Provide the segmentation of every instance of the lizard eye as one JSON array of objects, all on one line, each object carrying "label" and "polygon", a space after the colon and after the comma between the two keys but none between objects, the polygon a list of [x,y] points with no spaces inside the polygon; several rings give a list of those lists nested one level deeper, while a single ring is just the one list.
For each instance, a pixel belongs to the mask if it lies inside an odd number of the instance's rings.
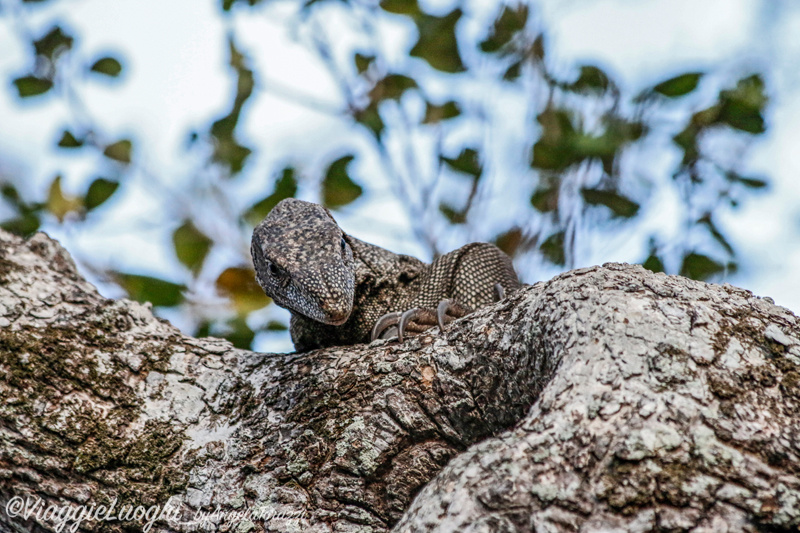
[{"label": "lizard eye", "polygon": [[271,261],[267,261],[267,267],[270,274],[274,277],[279,277],[281,273],[281,270],[272,262]]},{"label": "lizard eye", "polygon": [[340,243],[341,251],[343,255],[346,254],[347,246],[347,245],[345,240],[343,236],[340,241]]}]

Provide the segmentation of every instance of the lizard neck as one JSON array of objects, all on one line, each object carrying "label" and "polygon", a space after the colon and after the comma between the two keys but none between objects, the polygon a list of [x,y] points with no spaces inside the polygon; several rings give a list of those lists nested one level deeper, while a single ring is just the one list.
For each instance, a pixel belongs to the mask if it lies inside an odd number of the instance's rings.
[{"label": "lizard neck", "polygon": [[394,253],[372,244],[367,243],[349,235],[345,236],[353,251],[355,274],[355,281],[357,287],[368,279],[373,278],[381,279],[392,272],[397,270],[397,266],[403,256]]}]

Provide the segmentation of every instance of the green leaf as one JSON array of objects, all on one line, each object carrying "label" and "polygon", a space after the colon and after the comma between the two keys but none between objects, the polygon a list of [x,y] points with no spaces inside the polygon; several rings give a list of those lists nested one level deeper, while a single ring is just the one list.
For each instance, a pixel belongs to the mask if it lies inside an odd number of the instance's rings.
[{"label": "green leaf", "polygon": [[419,33],[418,42],[411,48],[410,55],[424,60],[432,67],[437,70],[448,73],[457,73],[465,70],[459,51],[455,31],[455,27],[462,14],[461,9],[456,9],[443,17],[432,16],[424,13],[416,17],[415,21]]},{"label": "green leaf", "polygon": [[531,166],[541,170],[562,171],[575,162],[570,151],[567,146],[556,144],[549,144],[540,139],[535,143],[532,151]]},{"label": "green leaf", "polygon": [[684,153],[682,160],[682,164],[689,165],[698,159],[699,153],[698,141],[697,137],[701,130],[696,126],[694,124],[690,123],[680,132],[673,137],[673,141],[679,146],[680,146]]},{"label": "green leaf", "polygon": [[448,219],[450,223],[455,224],[462,224],[466,222],[466,212],[463,210],[459,210],[451,206],[444,203],[440,203],[439,208],[440,212]]},{"label": "green leaf", "polygon": [[212,336],[211,329],[212,324],[209,322],[204,320],[199,324],[193,333],[194,338],[202,338]]},{"label": "green leaf", "polygon": [[279,332],[288,330],[288,326],[281,322],[272,320],[268,322],[265,328],[268,331]]},{"label": "green leaf", "polygon": [[441,160],[454,170],[460,172],[470,175],[476,180],[480,178],[483,169],[481,165],[478,151],[473,148],[463,148],[457,158],[449,158],[444,156],[440,156]]},{"label": "green leaf", "polygon": [[368,70],[370,66],[375,60],[375,56],[371,55],[367,56],[357,52],[354,56],[354,61],[357,70],[359,74],[362,74]]},{"label": "green leaf", "polygon": [[599,134],[592,134],[576,130],[572,123],[572,112],[566,109],[547,107],[537,118],[542,127],[541,136],[534,145],[531,160],[531,166],[538,169],[560,172],[575,164],[588,159],[599,159],[606,173],[612,174],[615,159],[625,145],[638,139],[645,133],[645,126],[639,121],[628,121],[620,117],[603,117],[603,125],[606,130]]},{"label": "green leaf", "polygon": [[425,117],[423,120],[423,124],[432,124],[437,123],[443,120],[454,118],[460,115],[461,111],[458,105],[455,101],[448,101],[441,105],[436,105],[426,102],[426,110]]},{"label": "green leaf", "polygon": [[84,143],[84,139],[77,139],[69,130],[64,130],[61,138],[58,143],[58,147],[69,149],[82,147]]},{"label": "green leaf", "polygon": [[549,107],[536,117],[542,128],[539,140],[535,143],[532,151],[531,166],[543,170],[561,171],[577,161],[571,147],[572,140],[576,134],[569,112],[563,109]]},{"label": "green leaf", "polygon": [[353,113],[353,118],[359,123],[368,129],[373,134],[376,139],[380,141],[385,125],[378,110],[378,101],[371,101],[369,105],[363,109],[357,110]]},{"label": "green leaf", "polygon": [[175,251],[179,261],[187,267],[193,272],[199,272],[206,257],[211,248],[212,244],[212,240],[199,230],[191,221],[187,220],[173,232],[172,238]]},{"label": "green leaf", "polygon": [[591,205],[602,205],[610,209],[615,217],[629,218],[635,216],[638,212],[640,205],[614,191],[582,188],[581,193],[585,202]]},{"label": "green leaf", "polygon": [[99,206],[109,199],[119,187],[119,182],[108,180],[104,178],[98,178],[91,183],[88,189],[84,202],[87,210],[91,210]]},{"label": "green leaf", "polygon": [[422,13],[416,0],[381,0],[380,4],[380,8],[390,13],[399,14],[415,17],[419,16]]},{"label": "green leaf", "polygon": [[122,70],[122,65],[118,60],[112,57],[104,57],[99,59],[90,67],[90,71],[96,72],[111,77],[118,77]]},{"label": "green leaf", "polygon": [[251,96],[255,86],[253,71],[247,66],[248,58],[238,50],[233,39],[229,38],[229,49],[230,57],[229,64],[237,74],[237,80],[233,105],[230,112],[213,123],[209,131],[214,141],[214,152],[212,157],[215,162],[226,165],[232,175],[238,174],[243,168],[247,159],[252,151],[238,142],[235,136],[234,131],[239,120],[244,104]]},{"label": "green leaf", "polygon": [[39,39],[34,41],[34,47],[37,55],[46,58],[52,62],[63,52],[70,49],[74,41],[73,37],[63,32],[59,26],[54,26],[48,33]]},{"label": "green leaf", "polygon": [[226,323],[226,330],[223,334],[224,338],[231,342],[236,348],[244,349],[248,349],[251,347],[255,334],[247,324],[245,316],[238,316]]},{"label": "green leaf", "polygon": [[515,7],[504,6],[502,11],[494,23],[491,31],[487,38],[480,43],[480,48],[483,52],[490,53],[497,52],[511,41],[515,34],[524,29],[528,20],[529,8],[526,4],[520,4]]},{"label": "green leaf", "polygon": [[237,174],[242,171],[247,159],[252,152],[252,150],[240,144],[231,137],[231,138],[215,143],[214,160],[226,164],[230,170],[231,174]]},{"label": "green leaf", "polygon": [[322,185],[322,193],[323,205],[334,209],[349,204],[358,198],[363,192],[362,187],[352,181],[347,171],[347,167],[354,158],[354,155],[348,155],[334,161],[329,167],[323,180]]},{"label": "green leaf", "polygon": [[0,223],[0,227],[8,231],[21,236],[28,237],[40,229],[41,222],[37,212],[31,211],[27,211],[14,218],[6,220]]},{"label": "green leaf", "polygon": [[601,160],[603,167],[607,174],[613,173],[613,162],[615,157],[628,140],[622,136],[619,131],[608,130],[601,135],[592,135],[581,132],[570,139],[571,157],[573,163],[593,158]]},{"label": "green leaf", "polygon": [[727,179],[732,182],[739,183],[749,188],[758,189],[764,188],[768,186],[768,182],[766,180],[755,178],[742,176],[735,172],[731,171],[725,174]]},{"label": "green leaf", "polygon": [[219,292],[229,298],[237,314],[246,315],[269,304],[272,300],[267,297],[257,282],[255,271],[251,268],[229,267],[220,274],[216,281],[216,287]]},{"label": "green leaf", "polygon": [[656,252],[652,252],[649,256],[641,265],[646,269],[656,273],[661,272],[665,272],[665,268],[661,259],[654,253]]},{"label": "green leaf", "polygon": [[513,81],[519,78],[521,74],[522,61],[516,61],[509,66],[503,75],[503,80],[508,81]]},{"label": "green leaf", "polygon": [[187,288],[184,286],[149,276],[121,273],[117,273],[115,276],[117,282],[128,294],[129,298],[133,299],[140,302],[151,302],[153,306],[166,307],[171,307],[176,305],[182,301],[182,292]]},{"label": "green leaf", "polygon": [[35,77],[35,76],[30,75],[15,79],[13,82],[17,89],[19,97],[24,98],[41,95],[50,90],[53,86],[53,82],[48,79]]},{"label": "green leaf", "polygon": [[669,98],[675,98],[683,96],[695,90],[698,85],[700,80],[704,74],[701,72],[692,72],[683,74],[664,81],[653,87],[653,91]]},{"label": "green leaf", "polygon": [[52,182],[48,193],[47,206],[48,211],[56,217],[62,223],[67,215],[74,212],[80,212],[83,207],[83,203],[81,199],[77,197],[64,194],[61,187],[61,177],[59,174]]},{"label": "green leaf", "polygon": [[523,240],[523,234],[521,228],[517,227],[514,227],[495,238],[494,244],[504,252],[511,257],[513,257],[521,244]]},{"label": "green leaf", "polygon": [[127,164],[131,162],[132,142],[126,139],[124,139],[107,146],[104,150],[103,155],[116,161]]},{"label": "green leaf", "polygon": [[704,255],[692,252],[685,256],[680,271],[680,275],[697,280],[706,280],[712,276],[725,271],[725,266],[718,262]]},{"label": "green leaf", "polygon": [[527,51],[529,56],[536,60],[538,62],[542,62],[545,56],[546,51],[545,44],[545,40],[544,33],[540,33],[536,38],[533,43],[530,49]]},{"label": "green leaf", "polygon": [[9,183],[3,183],[0,187],[0,194],[9,202],[14,206],[18,206],[22,204],[22,201],[16,187]]},{"label": "green leaf", "polygon": [[579,78],[573,84],[569,85],[569,89],[579,92],[592,92],[590,91],[601,92],[606,91],[612,83],[605,72],[596,66],[588,65],[581,66]]},{"label": "green leaf", "polygon": [[[223,11],[229,11],[235,3],[245,4],[245,2],[248,6],[252,7],[260,3],[263,0],[222,0],[222,7]],[[307,5],[314,2],[312,1],[306,3]]]},{"label": "green leaf", "polygon": [[287,198],[294,197],[297,191],[297,181],[295,175],[295,169],[292,167],[287,167],[283,169],[280,179],[276,182],[273,193],[258,202],[249,208],[244,216],[248,223],[254,226],[261,222],[274,207],[282,200]]},{"label": "green leaf", "polygon": [[563,231],[551,235],[540,245],[540,249],[547,260],[556,265],[562,266],[566,263],[564,246],[565,238],[565,232]]},{"label": "green leaf", "polygon": [[397,74],[390,74],[377,82],[368,95],[372,101],[377,102],[386,99],[400,100],[405,91],[418,87],[416,81],[408,76]]},{"label": "green leaf", "polygon": [[534,208],[540,212],[545,213],[558,210],[559,190],[559,184],[555,183],[547,187],[540,188],[535,191],[531,198],[531,203]]},{"label": "green leaf", "polygon": [[765,131],[765,122],[762,114],[768,100],[765,91],[765,85],[762,78],[758,74],[739,80],[734,90],[728,90],[720,92],[720,104],[718,120],[736,129],[753,134],[759,134]]}]

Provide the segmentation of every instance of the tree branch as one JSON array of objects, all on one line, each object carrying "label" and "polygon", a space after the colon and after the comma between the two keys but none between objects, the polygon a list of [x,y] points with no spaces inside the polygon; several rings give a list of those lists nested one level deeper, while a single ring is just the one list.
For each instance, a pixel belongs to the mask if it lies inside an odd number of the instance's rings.
[{"label": "tree branch", "polygon": [[[265,531],[434,531],[510,531],[680,527],[787,528],[800,524],[798,465],[800,326],[792,313],[739,289],[646,272],[638,266],[614,265],[574,271],[525,289],[448,327],[443,336],[436,329],[401,344],[383,342],[296,354],[261,354],[233,348],[226,340],[189,338],[136,302],[106,300],[79,276],[64,249],[41,233],[27,242],[0,231],[0,515],[0,530],[51,531],[58,527],[51,515],[10,516],[8,504],[16,497],[37,497],[47,506],[172,506],[174,513],[156,522],[153,531],[242,530]],[[142,516],[126,521],[83,520],[79,527],[97,531],[139,530],[146,521]],[[198,511],[242,512],[241,517],[215,515],[198,522]]]}]

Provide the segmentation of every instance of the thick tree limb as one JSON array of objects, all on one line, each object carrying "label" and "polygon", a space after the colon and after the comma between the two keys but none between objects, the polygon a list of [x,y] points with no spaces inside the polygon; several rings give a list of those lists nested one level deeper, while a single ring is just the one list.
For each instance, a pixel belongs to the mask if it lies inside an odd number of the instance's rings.
[{"label": "thick tree limb", "polygon": [[[232,348],[226,341],[188,338],[135,302],[105,300],[77,274],[66,252],[43,234],[25,242],[0,231],[0,530],[52,530],[53,519],[9,517],[5,505],[17,496],[42,497],[43,506],[60,505],[165,505],[170,497],[174,512],[153,530],[321,531],[448,531],[611,530],[729,526],[729,531],[792,527],[800,522],[798,402],[800,328],[793,314],[736,288],[704,284],[621,265],[575,271],[530,288],[452,324],[443,336],[436,330],[400,345],[385,342],[298,354],[258,354]],[[216,517],[207,522],[192,522],[198,510],[278,512],[272,519]],[[124,530],[123,522],[84,520],[80,527],[91,530]],[[126,524],[137,531],[146,522],[141,517]]]},{"label": "thick tree limb", "polygon": [[[0,293],[0,350],[6,378],[0,382],[0,416],[2,420],[2,500],[35,494],[53,503],[110,504],[114,498],[137,505],[165,504],[170,495],[178,495],[184,522],[193,519],[196,510],[259,508],[296,517],[256,523],[257,527],[319,531],[366,526],[385,530],[401,516],[413,495],[454,455],[480,439],[515,423],[532,403],[553,366],[530,332],[533,317],[515,311],[510,302],[490,315],[476,316],[470,328],[453,328],[450,340],[425,335],[403,345],[358,346],[297,355],[258,354],[232,348],[226,341],[187,338],[135,302],[106,300],[78,276],[62,248],[42,234],[25,243],[4,233]],[[163,523],[164,529],[195,530],[199,524]],[[24,528],[46,527],[48,523],[27,520]],[[221,522],[222,530],[238,524]]]},{"label": "thick tree limb", "polygon": [[651,274],[638,267],[613,265],[575,271],[555,279],[531,302],[545,345],[564,348],[560,367],[529,413],[513,430],[478,444],[456,458],[423,490],[395,529],[399,531],[691,531],[698,532],[795,531],[800,521],[800,372],[800,331],[797,318],[788,311],[733,286],[710,285],[678,277]]}]

